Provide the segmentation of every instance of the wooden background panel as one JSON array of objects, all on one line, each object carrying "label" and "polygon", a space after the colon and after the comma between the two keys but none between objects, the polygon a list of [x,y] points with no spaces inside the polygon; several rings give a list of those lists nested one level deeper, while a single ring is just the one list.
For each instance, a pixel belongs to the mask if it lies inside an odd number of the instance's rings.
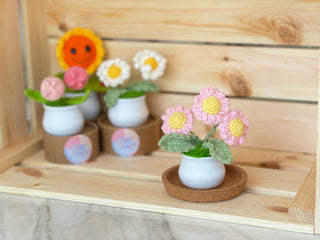
[{"label": "wooden background panel", "polygon": [[157,0],[153,1],[139,0],[129,0],[125,1],[113,0],[96,0],[92,1],[78,0],[46,0],[49,35],[61,36],[63,32],[78,26],[86,27],[95,30],[102,36],[106,38],[158,39],[164,40],[214,42],[292,45],[315,46],[319,45],[319,20],[320,2],[311,0],[289,0],[285,1],[267,0],[227,0],[219,0],[215,1],[207,0],[192,1],[178,0]]},{"label": "wooden background panel", "polygon": [[[316,153],[317,125],[317,104],[309,104],[285,102],[239,99],[231,99],[230,106],[231,110],[238,109],[242,110],[250,123],[249,133],[243,146],[256,148],[309,153]],[[192,108],[194,96],[171,94],[153,94],[148,98],[149,104],[149,108],[152,114],[156,116],[162,116],[168,107],[174,107],[179,104],[190,108]],[[204,124],[196,118],[193,132],[203,138],[210,129],[210,126]]]},{"label": "wooden background panel", "polygon": [[[166,57],[168,61],[167,69],[164,77],[160,78],[157,83],[160,87],[161,91],[175,92],[198,93],[203,87],[217,87],[231,96],[239,96],[296,100],[311,101],[317,101],[318,69],[318,50],[306,49],[269,48],[225,46],[219,46],[195,44],[156,43],[125,41],[106,41],[104,42],[107,53],[107,59],[113,59],[118,57],[126,61],[133,67],[133,57],[137,52],[146,48],[154,50]],[[55,51],[57,44],[57,38],[50,39],[51,65],[51,73],[53,74],[64,70],[59,65],[55,55]]]},{"label": "wooden background panel", "polygon": [[5,0],[0,0],[0,14],[1,18],[0,25],[0,77],[1,75],[0,84],[0,149],[24,136],[28,134],[28,129],[26,113],[25,97],[23,93],[24,87],[23,69],[22,58],[19,35],[18,18],[18,10],[17,1]]}]

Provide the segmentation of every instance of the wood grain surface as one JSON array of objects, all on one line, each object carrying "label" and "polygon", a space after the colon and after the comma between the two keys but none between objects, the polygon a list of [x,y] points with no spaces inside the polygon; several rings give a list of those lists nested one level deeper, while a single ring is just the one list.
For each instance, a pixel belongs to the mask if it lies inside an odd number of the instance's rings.
[{"label": "wood grain surface", "polygon": [[[276,99],[282,99],[304,101],[317,101],[318,71],[319,71],[318,56],[318,50],[310,49],[298,49],[251,47],[227,46],[204,45],[169,43],[156,43],[125,41],[104,41],[106,52],[106,59],[112,59],[119,58],[129,63],[132,67],[132,72],[134,72],[133,63],[133,58],[137,52],[146,49],[152,49],[163,55],[168,61],[167,68],[164,76],[156,82],[162,91],[185,93],[198,93],[203,87],[216,87],[220,89],[231,96]],[[55,51],[58,39],[52,38],[50,41],[50,52],[51,74],[64,71],[59,65],[57,60]]]},{"label": "wood grain surface", "polygon": [[319,23],[318,19],[320,7],[320,2],[311,0],[305,1],[301,0],[287,1],[263,0],[259,1],[253,0],[236,1],[238,0],[218,1],[203,0],[197,1],[185,1],[181,0],[167,1],[158,0],[154,1],[136,0],[121,1],[113,0],[105,1],[97,0],[93,1],[63,0],[47,0],[47,13],[48,35],[61,36],[65,30],[69,30],[77,26],[81,26],[93,29],[105,38],[142,39],[149,39],[183,41],[189,41],[253,44],[272,44],[306,46],[317,46],[319,42]]}]

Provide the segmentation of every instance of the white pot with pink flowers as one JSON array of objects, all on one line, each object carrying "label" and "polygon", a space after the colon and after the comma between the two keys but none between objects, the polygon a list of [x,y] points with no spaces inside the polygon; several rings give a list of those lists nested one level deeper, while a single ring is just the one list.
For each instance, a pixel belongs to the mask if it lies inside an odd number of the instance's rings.
[{"label": "white pot with pink flowers", "polygon": [[64,82],[60,78],[56,77],[46,77],[42,82],[40,87],[40,91],[30,90],[32,89],[26,89],[25,92],[26,96],[43,104],[44,109],[44,113],[42,123],[44,131],[48,134],[56,136],[67,136],[77,134],[81,132],[84,126],[84,118],[81,112],[79,104],[83,103],[87,98],[91,92],[87,90],[84,96],[79,97],[69,98],[65,97],[65,90],[66,88]]},{"label": "white pot with pink flowers", "polygon": [[[230,103],[223,92],[216,88],[203,88],[200,92],[194,99],[194,106],[190,109],[179,105],[174,108],[170,108],[166,110],[166,114],[162,116],[163,124],[162,129],[165,134],[159,141],[159,146],[164,150],[182,153],[182,158],[178,173],[179,177],[182,183],[187,187],[195,189],[210,189],[218,186],[223,182],[225,175],[225,169],[224,164],[232,164],[233,158],[228,145],[238,145],[244,143],[244,139],[248,132],[249,123],[246,118],[240,110],[231,111],[229,107]],[[203,140],[193,133],[194,116],[205,124],[213,126]],[[212,137],[218,129],[222,140]]]},{"label": "white pot with pink flowers", "polygon": [[[166,59],[156,52],[148,50],[144,50],[137,53],[133,59],[134,63],[134,67],[139,70],[131,75],[130,70],[131,68],[129,64],[118,58],[102,62],[97,71],[97,75],[102,83],[107,87],[111,87],[107,91],[104,100],[108,108],[108,118],[111,124],[118,127],[135,127],[143,125],[149,119],[149,110],[146,103],[146,92],[158,92],[159,88],[153,82],[163,75],[166,65]],[[124,84],[128,79],[128,83]]]}]

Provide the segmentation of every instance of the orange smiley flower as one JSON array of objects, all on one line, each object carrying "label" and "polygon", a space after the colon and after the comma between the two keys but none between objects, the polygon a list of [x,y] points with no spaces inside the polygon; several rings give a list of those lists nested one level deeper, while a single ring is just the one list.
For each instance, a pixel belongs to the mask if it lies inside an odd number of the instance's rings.
[{"label": "orange smiley flower", "polygon": [[101,63],[103,59],[105,53],[101,39],[96,36],[91,30],[82,28],[74,28],[73,30],[69,31],[63,36],[59,39],[57,48],[56,49],[56,55],[60,65],[65,69],[67,69],[72,66],[79,66],[85,69],[90,74],[94,72]]}]

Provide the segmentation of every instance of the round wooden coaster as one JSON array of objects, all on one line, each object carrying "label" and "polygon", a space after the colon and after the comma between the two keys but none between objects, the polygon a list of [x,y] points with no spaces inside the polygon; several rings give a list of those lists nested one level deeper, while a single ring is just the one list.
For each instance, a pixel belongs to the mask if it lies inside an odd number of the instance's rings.
[{"label": "round wooden coaster", "polygon": [[197,202],[201,202],[205,203],[222,201],[233,198],[238,195],[244,190],[247,179],[247,175],[245,171],[239,167],[232,165],[225,165],[226,171],[225,178],[221,185],[215,188],[203,190],[192,189],[184,186],[180,180],[178,174],[179,164],[166,170],[162,175],[162,180],[166,191],[171,195],[176,198],[188,201]]}]

